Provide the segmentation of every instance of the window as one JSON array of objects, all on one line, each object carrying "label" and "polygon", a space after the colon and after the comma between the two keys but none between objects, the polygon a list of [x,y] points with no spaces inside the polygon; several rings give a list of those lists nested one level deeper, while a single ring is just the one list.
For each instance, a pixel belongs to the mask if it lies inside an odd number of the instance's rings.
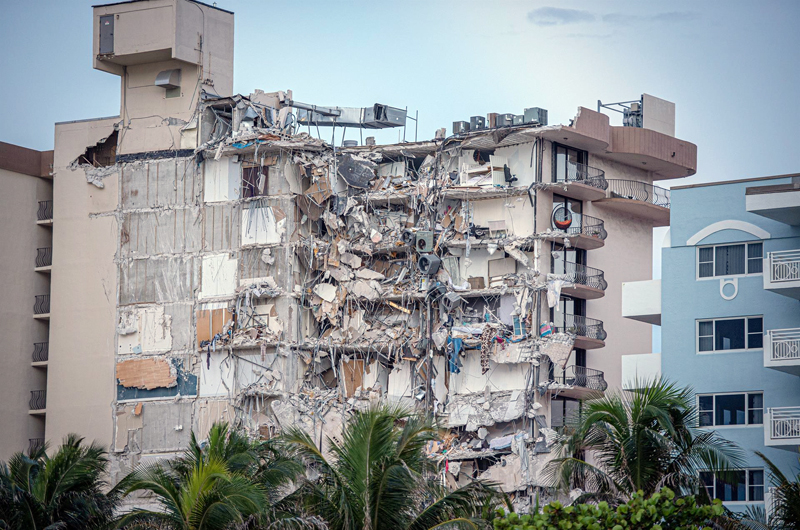
[{"label": "window", "polygon": [[698,395],[699,427],[763,424],[763,393],[720,394]]},{"label": "window", "polygon": [[242,198],[248,198],[264,196],[268,195],[268,186],[269,166],[257,167],[242,167],[242,189],[241,194]]},{"label": "window", "polygon": [[725,502],[755,502],[764,500],[764,469],[748,469],[732,472],[735,478],[734,483],[729,483],[718,477],[712,472],[706,471],[700,472],[700,478],[707,490],[709,495],[713,499],[719,499]]},{"label": "window", "polygon": [[699,353],[734,350],[759,349],[763,347],[763,317],[752,317],[730,318],[724,319],[700,320],[697,324],[698,348]]},{"label": "window", "polygon": [[722,245],[703,247],[699,247],[697,252],[698,266],[698,277],[702,278],[751,274],[757,274],[762,273],[763,265],[763,243],[759,242],[728,245]]},{"label": "window", "polygon": [[554,144],[554,154],[555,162],[553,166],[554,173],[553,178],[553,182],[569,182],[586,179],[589,176],[586,174],[587,152],[556,144]]}]

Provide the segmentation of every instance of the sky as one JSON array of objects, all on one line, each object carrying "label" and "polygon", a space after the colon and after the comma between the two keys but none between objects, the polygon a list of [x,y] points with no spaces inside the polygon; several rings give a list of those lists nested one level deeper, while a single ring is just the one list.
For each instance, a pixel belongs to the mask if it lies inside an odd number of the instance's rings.
[{"label": "sky", "polygon": [[[234,92],[293,90],[294,100],[320,105],[361,107],[382,103],[419,112],[418,139],[431,139],[438,127],[451,132],[452,122],[491,112],[521,114],[526,106],[547,108],[550,124],[569,122],[581,105],[595,110],[598,102],[636,100],[645,92],[676,103],[676,137],[698,144],[698,172],[694,177],[659,183],[668,186],[800,172],[800,0],[584,1],[457,1],[217,0],[218,6],[235,12]],[[53,122],[119,115],[119,77],[91,69],[91,0],[0,0],[5,12],[0,19],[0,97],[7,103],[0,114],[0,140],[40,150],[53,149]],[[397,129],[375,133],[379,142],[397,142]],[[654,247],[659,248],[665,232],[663,228],[655,232]],[[655,253],[654,277],[660,277],[660,255]],[[414,139],[413,124],[406,132],[406,139]],[[620,115],[611,112],[612,123],[619,124]]]}]

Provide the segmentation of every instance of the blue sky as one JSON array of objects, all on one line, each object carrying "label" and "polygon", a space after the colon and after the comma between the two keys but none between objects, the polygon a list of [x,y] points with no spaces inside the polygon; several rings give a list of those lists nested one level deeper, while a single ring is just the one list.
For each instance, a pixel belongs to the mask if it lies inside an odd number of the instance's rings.
[{"label": "blue sky", "polygon": [[[257,88],[269,91],[292,88],[296,100],[322,105],[363,106],[378,102],[419,111],[419,139],[431,138],[438,127],[451,127],[451,122],[490,112],[519,113],[527,106],[548,108],[550,123],[566,123],[581,105],[595,109],[597,102],[637,99],[644,92],[676,102],[677,136],[698,145],[698,175],[665,185],[744,178],[800,171],[800,30],[800,1],[553,1],[288,1],[218,0],[218,6],[236,12],[234,91],[246,94]],[[0,140],[42,150],[53,148],[53,122],[119,114],[119,78],[91,69],[91,0],[40,0],[28,2],[1,0],[5,11],[0,23],[0,67],[4,73],[0,94],[6,103],[0,122]],[[379,132],[378,142],[397,141],[396,130]],[[658,249],[665,233],[657,229],[654,246]],[[660,276],[659,256],[656,252],[655,275]]]}]

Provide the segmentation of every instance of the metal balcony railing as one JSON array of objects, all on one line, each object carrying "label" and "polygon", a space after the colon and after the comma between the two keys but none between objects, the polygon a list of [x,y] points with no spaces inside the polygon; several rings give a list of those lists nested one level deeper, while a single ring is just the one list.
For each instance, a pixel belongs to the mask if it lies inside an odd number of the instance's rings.
[{"label": "metal balcony railing", "polygon": [[800,280],[800,250],[790,250],[788,251],[780,251],[768,253],[768,269],[770,282],[781,282],[796,281]]},{"label": "metal balcony railing", "polygon": [[605,191],[608,187],[604,171],[584,164],[572,163],[566,164],[566,175],[560,167],[557,171],[557,182],[578,182],[595,187]]},{"label": "metal balcony railing", "polygon": [[34,348],[32,356],[33,362],[44,362],[48,361],[49,355],[49,342],[41,342],[39,343],[34,343]]},{"label": "metal balcony railing", "polygon": [[767,330],[768,341],[771,345],[770,358],[771,361],[800,361],[800,329],[785,329],[781,330]]},{"label": "metal balcony railing", "polygon": [[46,314],[50,312],[50,294],[44,295],[35,295],[34,313],[35,315]]},{"label": "metal balcony railing", "polygon": [[556,322],[554,327],[557,332],[565,332],[572,333],[578,336],[591,339],[606,340],[607,334],[604,329],[602,321],[578,315],[569,314],[565,314],[563,318],[563,323]]},{"label": "metal balcony railing", "polygon": [[800,438],[800,407],[784,407],[768,409],[770,413],[770,439],[775,440]]},{"label": "metal balcony railing", "polygon": [[37,268],[51,266],[52,264],[52,247],[46,247],[37,249],[37,254],[35,263]]},{"label": "metal balcony railing", "polygon": [[31,395],[29,405],[30,410],[42,410],[46,408],[46,390],[35,390],[31,391]]},{"label": "metal balcony railing", "polygon": [[44,446],[44,438],[30,438],[29,443],[28,454],[32,454],[39,449]]},{"label": "metal balcony railing", "polygon": [[583,235],[598,238],[596,239],[605,240],[608,234],[604,227],[604,220],[583,214],[579,216],[579,222],[575,223],[564,231],[571,235]]},{"label": "metal balcony railing", "polygon": [[611,198],[622,198],[640,201],[666,208],[670,208],[670,190],[638,181],[634,181],[617,179],[607,179],[609,196]]},{"label": "metal balcony railing", "polygon": [[566,367],[562,373],[555,376],[554,380],[559,383],[576,387],[580,387],[600,391],[605,391],[608,385],[604,378],[604,372],[599,370],[573,365]]},{"label": "metal balcony railing", "polygon": [[575,263],[562,259],[556,259],[554,263],[554,273],[564,275],[574,283],[601,290],[605,290],[608,285],[604,278],[604,272],[598,269]]},{"label": "metal balcony railing", "polygon": [[39,201],[38,204],[37,219],[40,221],[49,220],[53,220],[53,200],[47,201]]}]

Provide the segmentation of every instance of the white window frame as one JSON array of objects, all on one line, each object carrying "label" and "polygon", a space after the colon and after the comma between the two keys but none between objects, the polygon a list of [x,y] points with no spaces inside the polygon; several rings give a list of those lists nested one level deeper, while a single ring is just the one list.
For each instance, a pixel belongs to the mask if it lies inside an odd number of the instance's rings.
[{"label": "white window frame", "polygon": [[[765,502],[767,490],[766,481],[767,474],[764,468],[752,467],[734,470],[737,471],[745,471],[745,486],[746,500],[742,501],[721,501],[727,505],[732,504],[737,505],[759,503]],[[763,475],[763,483],[760,485],[753,485],[762,487],[762,500],[750,500],[750,471],[761,471]],[[711,492],[710,497],[712,500],[716,498],[716,493],[717,477],[714,475],[714,481],[713,492]],[[701,473],[706,472],[714,473],[710,471],[701,471]],[[707,487],[702,482],[701,480],[702,487]]]},{"label": "white window frame", "polygon": [[[736,428],[761,427],[764,425],[764,391],[742,391],[740,392],[702,393],[696,394],[696,406],[698,413],[698,428],[705,429]],[[700,397],[708,397],[725,396],[727,395],[744,395],[745,409],[745,419],[746,423],[734,425],[718,425],[716,424],[699,426]],[[762,398],[762,408],[750,408],[749,403],[749,395],[760,394]],[[762,410],[761,423],[750,423],[750,410]],[[712,418],[715,423],[716,420],[716,401],[713,400]]]},{"label": "white window frame", "polygon": [[[749,269],[748,257],[749,253],[748,248],[750,244],[762,244],[762,261],[764,257],[764,248],[762,239],[753,241],[737,242],[724,243],[713,245],[706,245],[696,246],[695,267],[696,277],[696,281],[718,280],[721,278],[733,278],[755,276],[763,276],[763,263],[762,266],[762,272],[752,273],[747,272]],[[713,248],[712,252],[713,256],[712,264],[712,268],[715,269],[716,251],[716,247],[720,247],[736,245],[741,245],[745,245],[745,274],[718,276],[715,274],[708,277],[700,277],[699,273],[700,265],[700,249]]]},{"label": "white window frame", "polygon": [[[764,319],[763,315],[749,315],[745,316],[714,318],[705,318],[696,320],[695,338],[696,344],[695,350],[697,355],[714,355],[732,353],[748,352],[752,351],[763,350],[764,338]],[[738,320],[741,319],[745,320],[745,348],[720,350],[713,349],[708,351],[700,351],[700,323],[712,321],[712,341],[714,348],[716,345],[715,339],[716,327],[716,322],[730,320]],[[762,322],[762,347],[749,347],[749,324],[748,319],[760,318]]]}]

